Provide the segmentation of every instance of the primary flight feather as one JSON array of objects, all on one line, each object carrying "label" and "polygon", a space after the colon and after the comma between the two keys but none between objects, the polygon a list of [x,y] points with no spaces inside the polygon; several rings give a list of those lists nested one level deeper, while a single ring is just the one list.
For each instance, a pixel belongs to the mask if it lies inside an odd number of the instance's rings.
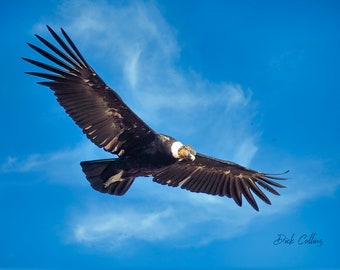
[{"label": "primary flight feather", "polygon": [[58,35],[53,29],[47,26],[49,31],[57,43],[58,47],[38,35],[35,36],[50,50],[42,49],[30,43],[28,45],[52,63],[48,64],[27,58],[22,58],[46,71],[44,72],[27,72],[28,74],[40,77],[48,80],[38,83],[49,87],[54,93],[59,103],[93,143],[107,151],[118,156],[117,158],[81,162],[81,167],[92,187],[101,192],[116,195],[123,195],[129,188],[137,176],[151,176],[155,182],[174,187],[178,186],[189,191],[231,197],[241,207],[243,196],[255,210],[259,210],[254,194],[270,205],[270,201],[262,189],[279,196],[279,194],[273,187],[284,188],[284,186],[274,181],[286,179],[272,174],[267,174],[249,169],[232,162],[217,159],[197,153],[190,145],[185,145],[169,136],[158,133],[152,129],[127,106],[115,91],[110,88],[98,75],[86,61],[65,31],[61,29],[62,36]]}]

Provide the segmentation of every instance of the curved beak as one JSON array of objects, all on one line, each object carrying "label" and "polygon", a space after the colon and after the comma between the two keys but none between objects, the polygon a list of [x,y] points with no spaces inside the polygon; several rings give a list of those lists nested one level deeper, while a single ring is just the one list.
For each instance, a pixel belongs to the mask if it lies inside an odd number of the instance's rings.
[{"label": "curved beak", "polygon": [[195,155],[194,155],[190,153],[189,157],[190,159],[190,160],[194,161],[195,159]]},{"label": "curved beak", "polygon": [[195,159],[196,152],[192,146],[191,145],[188,145],[184,147],[186,148],[188,152],[188,156],[190,160],[194,161]]}]

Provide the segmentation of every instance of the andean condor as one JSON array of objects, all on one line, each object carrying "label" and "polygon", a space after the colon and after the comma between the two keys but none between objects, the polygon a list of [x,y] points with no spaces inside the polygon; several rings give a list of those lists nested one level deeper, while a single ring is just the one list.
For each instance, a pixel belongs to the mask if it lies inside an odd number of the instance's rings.
[{"label": "andean condor", "polygon": [[286,187],[274,181],[286,179],[272,174],[261,173],[244,167],[232,162],[209,157],[198,153],[189,145],[185,145],[169,136],[158,133],[152,129],[131,110],[122,100],[98,75],[86,61],[65,31],[61,28],[64,39],[56,34],[54,30],[47,26],[49,31],[59,45],[59,48],[40,36],[36,36],[53,54],[30,43],[28,45],[57,66],[50,65],[27,58],[23,59],[49,72],[48,73],[34,72],[25,72],[28,74],[40,77],[48,80],[37,83],[51,88],[59,103],[93,143],[107,151],[118,156],[117,158],[80,162],[81,167],[92,187],[101,192],[116,195],[124,195],[137,176],[151,176],[155,182],[174,187],[179,186],[190,191],[222,196],[233,198],[236,203],[242,206],[242,195],[256,211],[260,210],[252,194],[255,194],[267,204],[272,204],[259,186],[276,195],[280,195],[273,187],[283,188]]}]

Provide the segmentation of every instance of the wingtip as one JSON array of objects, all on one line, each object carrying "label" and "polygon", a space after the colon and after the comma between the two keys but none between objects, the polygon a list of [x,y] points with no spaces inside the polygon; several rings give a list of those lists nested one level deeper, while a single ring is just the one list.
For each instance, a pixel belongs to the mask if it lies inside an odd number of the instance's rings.
[{"label": "wingtip", "polygon": [[22,57],[22,61],[23,60],[27,62],[31,63],[31,59],[24,57]]},{"label": "wingtip", "polygon": [[[244,197],[246,198],[249,204],[255,211],[259,212],[259,208],[256,202],[257,201],[251,201],[247,199],[249,198]],[[234,200],[239,207],[242,207],[242,200],[240,201],[235,200],[235,197]]]},{"label": "wingtip", "polygon": [[66,32],[63,27],[60,27],[60,29],[63,35],[67,35]]},{"label": "wingtip", "polygon": [[236,196],[232,196],[232,197],[236,204],[240,207],[242,207],[242,198],[241,197],[239,198]]},{"label": "wingtip", "polygon": [[46,25],[46,26],[48,30],[53,36],[57,35],[55,31],[54,32],[53,28],[48,25]]},{"label": "wingtip", "polygon": [[253,198],[249,198],[246,196],[244,196],[248,202],[252,207],[252,208],[258,212],[259,212],[259,207],[255,199]]},{"label": "wingtip", "polygon": [[289,168],[288,170],[284,171],[286,172],[276,173],[265,173],[265,176],[269,177],[273,179],[280,180],[286,180],[289,178],[282,177],[278,177],[276,176],[284,175],[290,172]]},{"label": "wingtip", "polygon": [[[49,32],[54,33],[55,33],[55,32],[52,27],[47,24],[46,23],[46,28],[47,28]],[[61,26],[60,28],[63,33],[64,31],[64,30]]]},{"label": "wingtip", "polygon": [[259,208],[256,202],[254,203],[256,204],[250,204],[253,208],[255,211],[259,212]]}]

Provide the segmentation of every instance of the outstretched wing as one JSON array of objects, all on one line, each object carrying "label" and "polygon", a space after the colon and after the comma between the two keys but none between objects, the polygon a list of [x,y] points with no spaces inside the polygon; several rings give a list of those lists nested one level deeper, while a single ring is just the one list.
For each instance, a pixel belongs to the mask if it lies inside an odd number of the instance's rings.
[{"label": "outstretched wing", "polygon": [[59,103],[93,143],[109,152],[120,155],[134,148],[135,141],[143,140],[145,143],[154,138],[155,134],[150,127],[143,122],[121,99],[118,94],[111,89],[105,83],[96,73],[83,57],[68,35],[61,29],[62,34],[66,42],[59,36],[48,26],[46,26],[60,47],[59,48],[43,38],[37,35],[35,36],[53,53],[51,53],[32,44],[28,43],[28,45],[55,65],[51,65],[26,58],[23,59],[49,72],[48,73],[34,72],[25,72],[49,80],[38,83],[49,87],[54,93]]},{"label": "outstretched wing", "polygon": [[280,195],[272,186],[280,188],[286,187],[272,180],[285,180],[285,178],[277,177],[273,175],[262,173],[246,168],[234,163],[213,158],[199,154],[197,154],[195,161],[179,161],[167,167],[153,175],[154,179],[158,183],[175,187],[179,186],[190,191],[222,196],[226,196],[233,199],[240,207],[242,204],[242,195],[246,199],[253,208],[258,211],[259,209],[253,195],[254,194],[268,204],[272,204],[268,198],[259,187],[261,187],[276,195]]}]

